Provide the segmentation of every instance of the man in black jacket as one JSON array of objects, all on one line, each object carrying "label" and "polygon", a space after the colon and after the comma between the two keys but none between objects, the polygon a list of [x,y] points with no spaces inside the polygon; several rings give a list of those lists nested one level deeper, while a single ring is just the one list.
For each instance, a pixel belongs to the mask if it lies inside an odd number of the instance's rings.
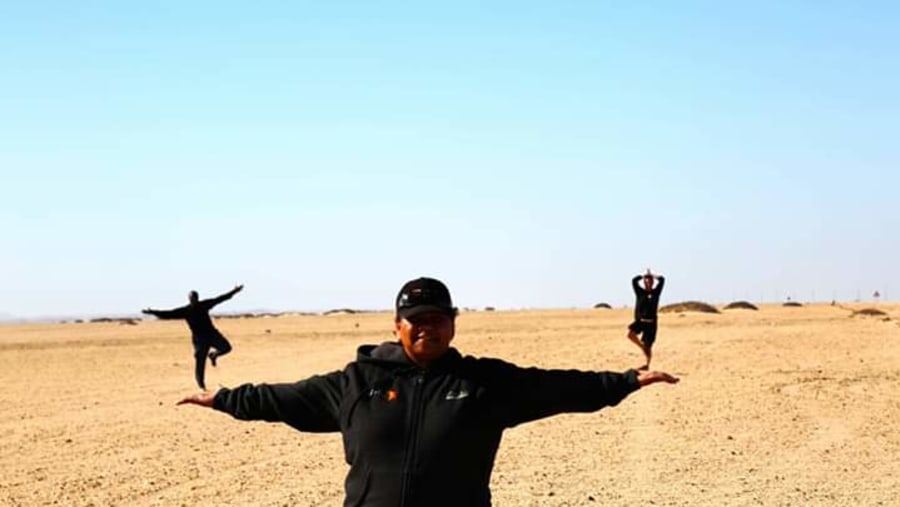
[{"label": "man in black jacket", "polygon": [[200,300],[197,291],[189,291],[189,304],[172,310],[156,310],[149,308],[142,310],[142,313],[156,316],[161,319],[185,319],[192,333],[192,341],[194,349],[195,365],[195,380],[201,389],[206,390],[205,383],[205,364],[208,357],[214,367],[218,358],[232,351],[232,346],[219,330],[215,328],[208,312],[215,306],[229,299],[242,290],[244,285],[237,285],[230,291],[210,299]]},{"label": "man in black jacket", "polygon": [[433,278],[420,278],[406,283],[396,298],[395,334],[400,341],[359,347],[357,359],[341,370],[289,384],[246,384],[236,388],[195,394],[178,402],[196,404],[228,413],[237,419],[282,422],[304,432],[342,432],[346,462],[351,466],[345,482],[345,506],[386,507],[485,507],[491,504],[489,485],[495,457],[504,429],[564,412],[590,412],[616,404],[642,386],[658,382],[676,383],[678,379],[665,373],[630,370],[624,373],[524,368],[496,359],[465,357],[449,345],[454,336],[457,311],[444,284]]},{"label": "man in black jacket", "polygon": [[[652,347],[656,339],[657,327],[657,314],[660,296],[665,283],[665,278],[661,275],[653,275],[649,269],[644,275],[638,275],[632,278],[632,286],[636,299],[634,314],[634,321],[629,325],[627,338],[641,348],[645,356],[646,362],[638,370],[648,370],[652,355]],[[640,287],[638,282],[643,278],[644,288]],[[653,288],[655,278],[658,282]]]}]

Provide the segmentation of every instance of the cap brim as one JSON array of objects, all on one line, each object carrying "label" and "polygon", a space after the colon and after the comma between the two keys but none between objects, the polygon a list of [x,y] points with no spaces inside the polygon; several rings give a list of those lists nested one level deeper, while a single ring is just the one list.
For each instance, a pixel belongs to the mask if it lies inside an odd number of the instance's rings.
[{"label": "cap brim", "polygon": [[402,308],[397,311],[397,317],[401,318],[405,318],[425,313],[433,312],[440,313],[450,316],[454,316],[456,313],[456,309],[441,306],[431,305],[417,305],[409,308]]}]

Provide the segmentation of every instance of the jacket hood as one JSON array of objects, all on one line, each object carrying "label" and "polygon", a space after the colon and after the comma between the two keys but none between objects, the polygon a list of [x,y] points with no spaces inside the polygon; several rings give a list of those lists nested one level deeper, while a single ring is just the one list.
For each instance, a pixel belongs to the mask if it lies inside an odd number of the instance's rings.
[{"label": "jacket hood", "polygon": [[[417,365],[408,358],[399,341],[384,342],[379,345],[363,345],[358,348],[357,353],[357,358],[359,362],[374,364],[378,364],[390,368],[417,368]],[[433,363],[429,369],[435,369],[453,362],[461,358],[461,354],[456,349],[451,347],[444,356]]]}]

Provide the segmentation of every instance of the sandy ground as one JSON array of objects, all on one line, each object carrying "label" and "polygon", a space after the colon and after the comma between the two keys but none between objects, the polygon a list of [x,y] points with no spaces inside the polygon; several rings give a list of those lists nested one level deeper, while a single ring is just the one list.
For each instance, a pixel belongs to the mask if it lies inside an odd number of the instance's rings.
[{"label": "sandy ground", "polygon": [[[681,384],[650,386],[616,406],[593,414],[565,415],[520,426],[506,433],[491,483],[496,506],[652,505],[897,505],[900,491],[900,305],[881,305],[891,318],[851,317],[846,309],[824,305],[799,308],[762,307],[760,311],[730,310],[720,314],[663,314],[653,367],[682,376]],[[300,434],[283,425],[241,422],[209,409],[173,406],[181,396],[193,392],[191,346],[184,323],[149,321],[137,325],[95,324],[0,326],[0,505],[341,505],[345,468],[338,434]],[[500,357],[523,365],[620,371],[640,363],[640,352],[624,338],[628,310],[575,310],[462,314],[455,346],[467,354]],[[356,345],[390,339],[391,315],[384,313],[216,321],[236,349],[207,374],[209,386],[298,380],[312,374],[337,369],[353,358]]]}]

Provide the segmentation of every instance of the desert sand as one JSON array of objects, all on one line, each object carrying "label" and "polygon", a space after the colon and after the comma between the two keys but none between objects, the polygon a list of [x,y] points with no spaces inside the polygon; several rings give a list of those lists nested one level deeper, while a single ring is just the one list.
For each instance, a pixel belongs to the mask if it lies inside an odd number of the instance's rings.
[{"label": "desert sand", "polygon": [[[792,308],[764,304],[759,311],[729,310],[719,314],[662,314],[653,367],[682,377],[679,385],[653,385],[631,395],[618,406],[590,414],[563,415],[513,428],[504,435],[492,480],[495,506],[667,505],[898,505],[900,478],[900,305],[880,304],[889,317],[851,317],[848,309],[824,304]],[[341,505],[345,470],[339,434],[301,434],[284,425],[238,421],[218,412],[174,403],[194,390],[190,339],[184,322],[148,321],[132,326],[114,323],[0,326],[0,505],[141,505]],[[499,357],[522,365],[620,371],[641,364],[640,352],[624,338],[629,309],[504,312],[466,312],[459,317],[455,346],[465,354]],[[341,368],[354,357],[357,345],[390,340],[391,314],[389,313],[217,320],[217,325],[233,343],[235,350],[207,373],[208,386],[235,386],[245,382],[286,382]]]}]

